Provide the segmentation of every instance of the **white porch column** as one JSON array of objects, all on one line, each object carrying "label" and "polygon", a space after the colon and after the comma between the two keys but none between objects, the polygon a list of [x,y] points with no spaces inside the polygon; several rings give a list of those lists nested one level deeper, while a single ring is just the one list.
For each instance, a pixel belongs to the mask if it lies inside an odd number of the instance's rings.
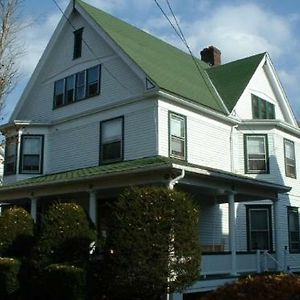
[{"label": "white porch column", "polygon": [[97,216],[96,203],[97,195],[96,191],[90,191],[89,194],[89,216],[93,223],[96,225],[97,220]]},{"label": "white porch column", "polygon": [[229,207],[228,211],[229,215],[229,242],[231,254],[231,274],[233,275],[237,275],[236,264],[236,225],[235,206],[235,201],[234,192],[233,194],[232,192],[228,194],[228,201]]},{"label": "white porch column", "polygon": [[35,223],[37,220],[37,199],[36,197],[32,197],[31,200],[31,208],[30,213],[31,211],[31,216],[33,219]]},{"label": "white porch column", "polygon": [[[282,266],[284,265],[283,259],[284,255],[284,247],[285,245],[281,243],[280,238],[280,215],[279,200],[275,200],[277,201],[273,201],[274,224],[275,241],[274,246],[275,244],[276,259],[278,263]],[[282,271],[282,267],[280,267],[277,263],[277,271]]]}]

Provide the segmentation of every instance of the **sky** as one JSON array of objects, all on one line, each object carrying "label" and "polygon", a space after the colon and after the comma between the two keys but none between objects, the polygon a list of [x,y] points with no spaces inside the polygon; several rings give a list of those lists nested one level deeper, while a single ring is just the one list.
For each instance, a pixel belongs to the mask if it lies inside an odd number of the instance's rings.
[{"label": "sky", "polygon": [[[262,52],[268,52],[278,74],[296,117],[300,120],[300,0],[262,0],[258,1],[244,0],[168,0],[180,24],[182,30],[194,56],[199,56],[200,51],[206,47],[212,45],[220,49],[222,54],[222,63],[228,62]],[[19,62],[20,66],[20,76],[15,90],[8,98],[4,117],[1,122],[6,122],[20,96],[55,28],[62,15],[53,0],[23,0],[21,11],[21,21],[30,24],[20,35],[20,40],[26,50]],[[156,4],[154,0],[85,0],[86,2],[128,22],[186,51],[184,46]],[[166,13],[171,17],[166,0],[157,0]],[[59,6],[64,10],[70,0],[56,0]]]}]

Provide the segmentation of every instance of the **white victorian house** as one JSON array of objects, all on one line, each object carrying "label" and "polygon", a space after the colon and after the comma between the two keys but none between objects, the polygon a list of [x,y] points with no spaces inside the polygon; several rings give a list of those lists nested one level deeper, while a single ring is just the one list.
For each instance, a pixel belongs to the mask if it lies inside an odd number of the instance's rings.
[{"label": "white victorian house", "polygon": [[[34,219],[53,201],[76,201],[86,208],[93,222],[105,230],[107,215],[105,203],[117,197],[121,189],[130,185],[159,184],[188,191],[201,205],[199,232],[203,249],[200,280],[183,293],[190,294],[212,289],[243,274],[272,270],[297,270],[300,266],[300,245],[299,222],[300,192],[300,130],[268,53],[263,53],[221,65],[220,50],[210,46],[201,52],[202,59],[193,60],[189,55],[153,36],[81,1],[77,0],[70,4],[65,13],[69,20],[62,18],[8,123],[0,128],[6,138],[4,184],[0,189],[0,202],[22,205],[29,209]],[[175,298],[183,298],[178,293]]]}]

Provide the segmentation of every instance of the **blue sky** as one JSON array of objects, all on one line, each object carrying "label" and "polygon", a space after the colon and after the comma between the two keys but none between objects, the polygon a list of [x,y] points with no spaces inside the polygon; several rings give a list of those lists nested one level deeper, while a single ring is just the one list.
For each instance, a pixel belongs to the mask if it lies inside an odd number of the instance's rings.
[{"label": "blue sky", "polygon": [[[300,30],[300,1],[294,0],[262,0],[258,1],[242,0],[169,0],[178,19],[188,42],[195,56],[205,47],[213,45],[221,50],[223,63],[258,53],[268,51],[271,57],[297,118],[300,119]],[[20,64],[21,75],[17,87],[7,100],[7,107],[3,122],[5,122],[18,99],[53,31],[61,16],[60,12],[52,0],[24,0],[22,11],[22,18],[32,24],[21,34],[20,38],[23,42],[26,52],[22,58]],[[183,49],[184,47],[156,5],[154,0],[85,0],[85,1],[149,32]],[[65,8],[69,1],[65,0],[56,0],[62,8]],[[170,15],[167,9],[166,0],[157,0],[165,10]]]}]

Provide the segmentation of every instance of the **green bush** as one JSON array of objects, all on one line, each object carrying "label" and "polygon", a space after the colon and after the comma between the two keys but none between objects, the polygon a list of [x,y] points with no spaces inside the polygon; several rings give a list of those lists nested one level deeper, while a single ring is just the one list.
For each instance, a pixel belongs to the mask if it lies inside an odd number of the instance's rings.
[{"label": "green bush", "polygon": [[45,268],[43,275],[44,287],[43,294],[41,295],[42,299],[57,300],[61,299],[66,300],[78,300],[85,299],[85,289],[86,285],[85,278],[85,273],[83,269],[70,265],[52,264]]},{"label": "green bush", "polygon": [[78,265],[84,264],[88,261],[89,255],[89,244],[96,239],[96,231],[92,228],[88,218],[85,212],[81,206],[74,203],[60,203],[52,205],[42,219],[41,230],[34,252],[34,258],[39,266],[42,268],[50,264],[61,263],[68,263]]},{"label": "green bush", "polygon": [[0,216],[0,256],[21,257],[28,256],[32,246],[34,230],[34,223],[32,218],[28,212],[22,208],[15,207],[7,210]]},{"label": "green bush", "polygon": [[168,292],[179,291],[188,286],[199,277],[200,251],[198,228],[198,222],[199,212],[190,198],[184,193],[157,187],[145,187],[141,188],[132,188],[124,191],[112,209],[113,213],[105,247],[106,256],[102,271],[103,281],[107,283],[103,290],[108,289],[114,297],[125,299],[137,298],[148,299],[154,299]]},{"label": "green bush", "polygon": [[223,287],[221,287],[215,291],[204,296],[201,300],[233,300],[231,299],[242,300],[282,300],[299,299],[300,291],[300,277],[293,275],[281,274],[283,275],[266,275],[256,276],[243,278],[234,283],[226,285]]},{"label": "green bush", "polygon": [[19,288],[19,283],[18,276],[20,268],[20,263],[18,260],[11,258],[2,258],[4,257],[0,258],[0,299],[11,299],[17,292]]}]

